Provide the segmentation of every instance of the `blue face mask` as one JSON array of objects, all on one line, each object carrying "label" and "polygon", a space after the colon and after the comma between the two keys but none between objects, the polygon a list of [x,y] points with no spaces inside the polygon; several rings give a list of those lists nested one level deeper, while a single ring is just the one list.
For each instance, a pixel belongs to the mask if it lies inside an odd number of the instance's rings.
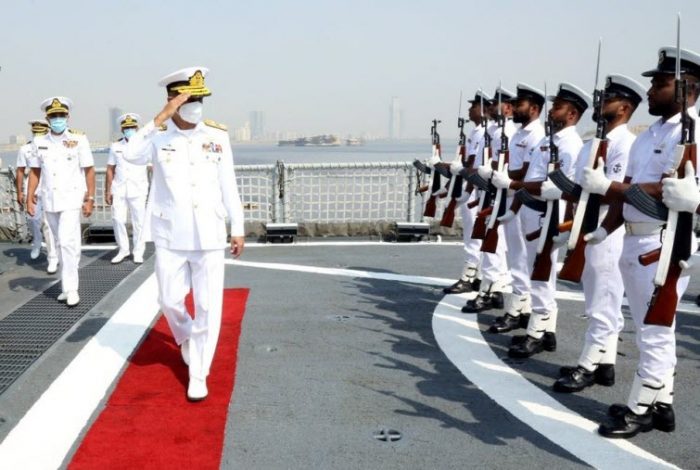
[{"label": "blue face mask", "polygon": [[128,140],[129,139],[136,133],[136,129],[134,128],[126,128],[128,129],[124,129],[123,132],[124,137]]},{"label": "blue face mask", "polygon": [[60,134],[64,132],[67,126],[67,117],[57,117],[49,119],[49,123],[51,130],[55,133]]}]

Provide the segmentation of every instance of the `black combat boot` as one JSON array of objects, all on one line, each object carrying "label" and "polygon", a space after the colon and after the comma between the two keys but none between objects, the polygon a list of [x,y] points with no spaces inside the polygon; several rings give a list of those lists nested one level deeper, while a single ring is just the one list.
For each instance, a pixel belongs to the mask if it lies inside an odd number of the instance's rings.
[{"label": "black combat boot", "polygon": [[624,411],[614,417],[608,422],[602,423],[599,428],[599,434],[605,437],[612,438],[630,438],[635,436],[641,432],[648,432],[654,428],[653,421],[652,411],[650,410],[643,414],[639,415],[632,412],[629,408],[625,407]]},{"label": "black combat boot", "polygon": [[570,369],[569,373],[562,376],[554,383],[553,387],[554,391],[561,393],[571,393],[578,392],[594,384],[595,382],[595,372],[586,370],[584,367],[579,366]]},{"label": "black combat boot", "polygon": [[[615,383],[615,373],[614,364],[601,364],[594,370],[594,375],[595,383],[600,385],[607,386],[613,386]],[[560,376],[563,377],[571,374],[576,368],[576,366],[564,366],[560,368]]]},{"label": "black combat boot", "polygon": [[[673,432],[675,429],[675,415],[674,410],[671,404],[656,402],[652,406],[652,422],[655,429],[665,432]],[[613,404],[608,408],[608,413],[612,418],[623,416],[628,410],[627,406],[623,404]]]},{"label": "black combat boot", "polygon": [[460,279],[452,285],[443,289],[444,294],[456,294],[467,293],[479,290],[481,284],[481,280],[477,279],[472,279],[464,280]]},{"label": "black combat boot", "polygon": [[508,332],[515,329],[521,328],[521,321],[520,316],[513,316],[508,313],[504,315],[496,318],[490,327],[488,332],[495,333],[503,333]]},{"label": "black combat boot", "polygon": [[[543,342],[543,348],[547,351],[551,352],[556,351],[557,343],[556,337],[555,333],[551,332],[545,332],[542,338]],[[518,335],[512,337],[511,342],[511,346],[516,346],[522,344],[526,339],[529,335]]]},{"label": "black combat boot", "polygon": [[467,301],[466,305],[460,310],[464,313],[476,313],[492,309],[498,309],[503,308],[503,294],[499,292],[490,293],[486,292],[485,293],[481,293],[474,299]]},{"label": "black combat boot", "polygon": [[544,336],[539,339],[526,335],[523,341],[521,341],[517,344],[510,347],[508,351],[508,356],[514,358],[528,358],[546,349],[544,345],[545,341]]}]

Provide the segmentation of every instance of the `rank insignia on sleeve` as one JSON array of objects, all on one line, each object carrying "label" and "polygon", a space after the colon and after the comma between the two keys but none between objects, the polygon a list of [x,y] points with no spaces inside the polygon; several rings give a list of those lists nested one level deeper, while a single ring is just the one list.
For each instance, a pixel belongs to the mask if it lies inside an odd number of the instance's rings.
[{"label": "rank insignia on sleeve", "polygon": [[618,162],[613,167],[613,173],[620,173],[622,169],[622,164]]}]

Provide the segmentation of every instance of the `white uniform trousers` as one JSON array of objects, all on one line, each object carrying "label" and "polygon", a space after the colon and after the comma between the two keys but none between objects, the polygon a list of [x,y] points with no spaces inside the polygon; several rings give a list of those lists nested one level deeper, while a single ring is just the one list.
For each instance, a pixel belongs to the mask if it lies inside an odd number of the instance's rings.
[{"label": "white uniform trousers", "polygon": [[78,271],[81,253],[81,227],[80,222],[81,209],[72,209],[59,212],[45,212],[50,229],[55,234],[56,248],[60,265],[61,279],[63,292],[78,291],[79,283],[79,278]]},{"label": "white uniform trousers", "polygon": [[[526,243],[524,230],[522,224],[522,214],[523,210],[529,210],[523,207],[516,216],[510,221],[504,225],[504,229],[507,247],[507,262],[512,280],[513,294],[525,295],[530,293],[531,287],[530,274],[531,266],[528,265]],[[513,198],[508,196],[507,207],[511,206]]]},{"label": "white uniform trousers", "polygon": [[482,278],[484,282],[488,283],[489,288],[494,287],[495,291],[502,292],[505,287],[510,284],[510,276],[508,272],[506,260],[506,244],[504,227],[499,224],[498,231],[499,242],[495,253],[482,252],[481,264]]},{"label": "white uniform trousers", "polygon": [[463,224],[464,261],[465,265],[471,267],[478,268],[480,263],[480,254],[481,240],[471,238],[472,232],[476,218],[476,214],[477,208],[469,209],[467,206],[469,202],[473,200],[474,196],[472,195],[467,201],[459,205],[459,209]]},{"label": "white uniform trousers", "polygon": [[[614,342],[625,324],[621,309],[624,291],[619,262],[622,252],[624,230],[620,228],[607,237],[602,243],[594,245],[587,244],[585,251],[585,264],[581,280],[585,298],[585,313],[589,318],[588,326],[585,337],[585,343],[600,348],[605,349],[608,344],[608,339],[614,336]],[[611,356],[612,362],[604,362],[615,364],[615,357]]]},{"label": "white uniform trousers", "polygon": [[123,196],[114,196],[111,209],[114,232],[116,241],[119,247],[119,254],[128,255],[130,251],[127,231],[126,227],[127,215],[127,208],[131,216],[133,252],[134,257],[143,256],[145,245],[144,239],[141,235],[145,215],[146,195],[130,198]]},{"label": "white uniform trousers", "polygon": [[[660,247],[659,234],[646,236],[637,236],[625,235],[622,254],[619,265],[632,317],[636,327],[636,341],[640,354],[639,363],[637,373],[642,380],[648,383],[663,384],[673,372],[676,362],[675,321],[671,327],[643,324],[654,289],[653,280],[658,263],[654,263],[648,266],[642,266],[638,260],[638,256]],[[682,276],[677,283],[678,299],[682,297],[689,283],[689,276]]]},{"label": "white uniform trousers", "polygon": [[[224,249],[190,251],[172,250],[156,245],[156,262],[155,267],[159,288],[159,302],[177,344],[190,340],[189,351],[190,357],[189,376],[204,380],[209,373],[218,339],[221,323],[224,275]],[[185,298],[192,287],[195,309],[194,320],[185,308]]]},{"label": "white uniform trousers", "polygon": [[32,248],[41,248],[42,241],[46,241],[47,253],[47,258],[50,264],[53,261],[57,261],[58,255],[56,251],[55,240],[47,221],[43,210],[43,206],[39,197],[35,206],[35,213],[33,217],[27,214],[27,218],[29,221],[32,233]]},{"label": "white uniform trousers", "polygon": [[[556,265],[558,253],[558,248],[551,252],[552,267],[548,281],[530,281],[530,291],[532,306],[532,315],[528,324],[527,334],[538,339],[542,337],[545,332],[556,332],[557,306],[555,298],[556,286]],[[540,228],[541,220],[540,213],[523,206],[520,211],[524,235],[535,231]],[[531,241],[526,241],[527,262],[531,272],[537,253],[538,239]]]}]

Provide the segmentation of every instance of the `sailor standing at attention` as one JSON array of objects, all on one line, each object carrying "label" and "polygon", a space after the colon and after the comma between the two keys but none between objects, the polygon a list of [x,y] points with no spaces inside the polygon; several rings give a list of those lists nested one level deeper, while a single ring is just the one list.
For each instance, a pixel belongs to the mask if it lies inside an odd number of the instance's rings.
[{"label": "sailor standing at attention", "polygon": [[[68,98],[59,96],[49,98],[40,105],[46,116],[51,130],[46,135],[34,137],[34,153],[29,163],[32,169],[29,177],[28,194],[34,194],[39,184],[39,193],[50,228],[56,238],[56,245],[61,266],[62,293],[58,297],[58,301],[66,301],[68,306],[76,306],[79,302],[78,288],[79,280],[78,270],[81,252],[81,207],[83,216],[90,217],[94,208],[95,182],[94,162],[88,139],[81,132],[66,128],[72,103]],[[33,216],[36,212],[36,206],[30,197],[27,206],[27,212]]]},{"label": "sailor standing at attention", "polygon": [[[184,362],[189,365],[188,401],[204,400],[208,394],[206,382],[217,344],[221,321],[224,277],[224,250],[227,246],[225,217],[229,217],[231,225],[230,251],[235,258],[241,255],[244,245],[244,229],[243,210],[236,182],[229,136],[224,127],[211,121],[202,121],[203,98],[212,95],[204,81],[209,70],[200,66],[183,69],[166,76],[158,83],[167,89],[167,103],[160,113],[129,139],[124,158],[129,162],[142,165],[153,162],[153,180],[149,198],[150,228],[156,251],[156,272],[159,289],[159,302],[176,341],[180,345]],[[195,315],[193,320],[185,307],[185,297],[191,288],[194,294]]]},{"label": "sailor standing at attention", "polygon": [[122,138],[111,145],[108,158],[105,185],[105,201],[112,206],[112,217],[115,236],[118,246],[118,254],[110,261],[114,264],[120,263],[130,254],[128,234],[126,228],[127,208],[131,216],[133,247],[133,262],[139,264],[143,262],[143,257],[145,241],[141,235],[145,213],[146,199],[148,192],[148,179],[146,166],[140,165],[135,165],[124,160],[124,150],[131,136],[135,134],[138,128],[140,118],[137,114],[127,113],[117,119],[123,134]]},{"label": "sailor standing at attention", "polygon": [[[585,244],[585,262],[581,279],[585,301],[585,314],[589,319],[583,348],[576,367],[563,367],[561,376],[554,384],[554,391],[566,393],[576,392],[594,384],[613,386],[615,379],[614,366],[616,362],[618,335],[624,324],[624,319],[621,311],[624,291],[619,264],[622,248],[624,230],[620,227],[600,244]],[[629,130],[627,124],[640,102],[644,99],[645,89],[633,79],[622,75],[608,75],[603,91],[600,117],[594,109],[593,118],[596,123],[601,119],[607,141],[606,161],[605,170],[608,179],[621,182],[624,178],[630,149],[636,136]],[[579,182],[584,168],[588,165],[593,143],[592,139],[585,143],[578,157],[575,182]],[[542,186],[542,197],[548,200],[559,200],[563,193],[548,179]],[[607,210],[607,200],[603,199],[600,212],[604,214]],[[570,231],[565,233],[562,243],[568,240]]]},{"label": "sailor standing at attention", "polygon": [[[601,243],[619,227],[624,224],[625,230],[620,268],[631,315],[636,327],[636,341],[640,354],[638,365],[626,405],[612,405],[608,411],[612,419],[599,427],[599,434],[612,438],[628,438],[652,429],[668,432],[675,430],[675,414],[672,408],[676,359],[675,319],[670,326],[645,323],[645,318],[655,289],[654,280],[659,261],[643,266],[638,257],[660,247],[665,223],[640,211],[624,194],[634,184],[650,195],[660,198],[662,189],[661,179],[675,171],[674,155],[682,134],[682,104],[676,101],[675,68],[678,55],[676,48],[666,47],[660,49],[657,67],[641,74],[651,78],[651,85],[647,93],[649,114],[660,118],[637,137],[630,150],[628,165],[623,183],[606,178],[602,164],[595,170],[587,168],[582,172],[581,185],[588,192],[603,195],[611,201],[607,215],[599,227],[584,238],[590,244]],[[681,79],[688,81],[687,114],[691,120],[697,121],[698,115],[695,108],[700,80],[700,55],[681,48],[680,67]],[[683,272],[676,284],[677,299],[681,299],[689,283],[689,275]],[[693,235],[691,252],[695,251],[697,244]],[[677,303],[667,307],[677,310]]]},{"label": "sailor standing at attention", "polygon": [[[31,226],[32,234],[32,248],[30,254],[30,259],[37,259],[40,254],[43,239],[46,239],[48,265],[47,270],[47,274],[53,274],[57,272],[58,261],[53,234],[45,221],[45,217],[41,202],[38,198],[39,194],[31,195],[36,198],[35,205],[35,214],[28,217]],[[17,201],[21,207],[25,207],[28,196],[26,192],[28,180],[25,180],[25,170],[31,157],[34,147],[31,141],[20,147],[17,157],[16,164],[16,179]],[[45,119],[38,119],[29,122],[33,136],[44,135],[48,132],[49,126]]]}]

